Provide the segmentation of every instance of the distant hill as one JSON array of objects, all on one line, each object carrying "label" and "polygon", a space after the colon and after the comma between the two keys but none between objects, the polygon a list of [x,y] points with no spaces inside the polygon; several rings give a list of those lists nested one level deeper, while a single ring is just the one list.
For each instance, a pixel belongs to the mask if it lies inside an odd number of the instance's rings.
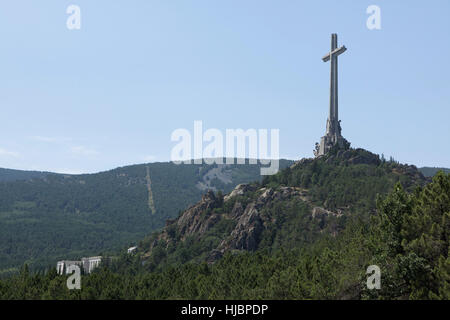
[{"label": "distant hill", "polygon": [[46,177],[49,173],[48,172],[34,171],[27,171],[10,169],[0,168],[0,182],[11,181],[24,180],[28,180],[36,178],[42,178]]},{"label": "distant hill", "polygon": [[441,170],[445,172],[443,173],[450,173],[450,169],[448,168],[430,167],[421,167],[423,168],[419,168],[419,172],[420,170],[424,176],[429,177],[433,177],[435,174]]},{"label": "distant hill", "polygon": [[[177,217],[180,211],[197,202],[206,190],[229,192],[238,184],[261,180],[260,165],[179,165],[166,162],[134,165],[94,174],[72,175],[2,169],[0,173],[0,275],[16,271],[25,261],[32,267],[45,267],[59,259],[74,259],[82,256],[100,254],[106,250],[115,250],[133,243],[155,230],[164,226],[165,220]],[[281,160],[280,167],[284,168],[290,165],[293,161]]]}]

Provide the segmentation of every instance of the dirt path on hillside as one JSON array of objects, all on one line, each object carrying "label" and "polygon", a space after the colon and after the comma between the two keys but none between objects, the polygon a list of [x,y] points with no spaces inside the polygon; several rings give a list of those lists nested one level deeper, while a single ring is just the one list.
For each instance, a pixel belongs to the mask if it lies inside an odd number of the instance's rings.
[{"label": "dirt path on hillside", "polygon": [[150,211],[151,209],[152,214],[155,214],[156,210],[154,203],[154,200],[151,187],[150,171],[148,166],[146,166],[146,176],[148,195],[148,204]]}]

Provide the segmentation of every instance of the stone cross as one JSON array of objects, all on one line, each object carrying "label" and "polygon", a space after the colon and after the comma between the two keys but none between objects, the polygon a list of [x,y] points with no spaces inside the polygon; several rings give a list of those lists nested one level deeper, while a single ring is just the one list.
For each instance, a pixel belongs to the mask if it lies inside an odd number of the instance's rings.
[{"label": "stone cross", "polygon": [[330,101],[329,116],[327,126],[327,134],[333,134],[337,131],[339,131],[338,103],[338,56],[343,53],[348,49],[344,46],[337,48],[337,34],[332,34],[331,41],[331,51],[321,59],[325,62],[331,61],[330,82]]},{"label": "stone cross", "polygon": [[337,34],[332,34],[331,39],[331,51],[321,59],[325,62],[331,61],[330,65],[331,69],[330,74],[330,98],[329,115],[327,120],[326,135],[321,140],[320,144],[316,144],[315,156],[325,155],[334,145],[344,146],[346,140],[341,135],[341,130],[338,112],[338,56],[345,52],[347,50],[345,46],[338,47]]}]

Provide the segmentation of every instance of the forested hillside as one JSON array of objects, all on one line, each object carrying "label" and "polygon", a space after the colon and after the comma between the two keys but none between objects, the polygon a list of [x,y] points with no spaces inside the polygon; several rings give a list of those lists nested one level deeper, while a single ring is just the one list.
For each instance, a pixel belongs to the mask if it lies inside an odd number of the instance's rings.
[{"label": "forested hillside", "polygon": [[51,173],[46,172],[36,171],[30,171],[16,170],[10,169],[0,168],[0,182],[5,181],[13,181],[24,180],[28,180],[36,178],[42,178],[46,177],[46,176]]},{"label": "forested hillside", "polygon": [[367,222],[376,211],[376,199],[378,195],[386,195],[398,182],[409,191],[426,183],[426,179],[414,166],[402,165],[393,161],[383,161],[376,155],[361,149],[344,151],[316,159],[303,159],[275,175],[266,177],[262,182],[238,187],[231,194],[224,197],[220,194],[207,193],[199,203],[185,211],[177,220],[169,221],[162,232],[154,234],[140,245],[144,248],[148,248],[144,254],[148,266],[151,270],[188,262],[215,261],[227,252],[239,250],[254,251],[264,249],[272,251],[282,248],[299,248],[314,242],[323,234],[337,234],[344,229],[350,219],[356,218]]},{"label": "forested hillside", "polygon": [[[238,187],[231,193],[224,196],[221,192],[205,194],[201,201],[184,212],[161,232],[142,241],[136,255],[123,254],[105,263],[91,275],[83,276],[81,290],[67,290],[65,283],[67,276],[58,276],[53,268],[46,273],[31,274],[25,266],[19,275],[0,282],[0,298],[7,299],[290,299],[450,299],[450,260],[448,256],[450,233],[450,175],[440,172],[431,181],[425,179],[415,167],[382,160],[365,150],[349,150],[313,160],[303,160],[276,175],[261,182]],[[368,290],[366,286],[366,270],[369,265],[378,265],[381,270],[381,290]]]},{"label": "forested hillside", "polygon": [[[162,227],[167,219],[177,217],[180,211],[199,200],[206,189],[230,191],[239,183],[261,180],[259,165],[176,165],[172,163],[152,163],[147,165],[134,165],[95,174],[71,175],[44,173],[26,173],[3,171],[3,181],[0,181],[0,276],[17,271],[24,262],[28,263],[31,268],[48,266],[61,259],[75,259],[87,255],[97,255],[130,245],[156,229]],[[291,161],[281,161],[281,166],[288,166]],[[149,203],[150,194],[155,211]],[[18,181],[4,181],[9,179]]]}]

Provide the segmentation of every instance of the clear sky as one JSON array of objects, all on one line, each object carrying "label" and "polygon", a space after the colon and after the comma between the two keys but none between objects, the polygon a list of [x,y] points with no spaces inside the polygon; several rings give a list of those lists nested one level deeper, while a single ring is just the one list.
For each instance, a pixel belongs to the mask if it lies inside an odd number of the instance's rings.
[{"label": "clear sky", "polygon": [[[126,0],[121,1],[81,0],[49,0],[35,1],[16,0],[0,2],[0,167],[76,173],[102,171],[129,164],[169,160],[174,143],[169,138],[176,128],[193,129],[194,120],[202,120],[205,129],[252,128],[280,129],[280,157],[295,159],[312,156],[313,145],[324,135],[329,101],[329,64],[320,60],[330,49],[330,33],[338,33],[340,45],[345,45],[349,50],[339,57],[339,102],[343,134],[352,144],[403,162],[423,166],[450,166],[450,0],[418,1],[347,0],[343,1],[249,0]],[[81,7],[81,30],[68,30],[66,8],[72,3]],[[368,30],[366,8],[373,4],[381,8],[381,30]]]}]

